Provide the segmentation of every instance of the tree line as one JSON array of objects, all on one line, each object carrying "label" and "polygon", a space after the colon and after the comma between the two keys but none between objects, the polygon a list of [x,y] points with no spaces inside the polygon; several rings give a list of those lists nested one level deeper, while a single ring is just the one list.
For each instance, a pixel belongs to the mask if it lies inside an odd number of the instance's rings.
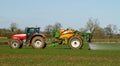
[{"label": "tree line", "polygon": [[[98,39],[105,39],[116,38],[114,39],[120,38],[120,29],[118,29],[117,25],[111,24],[106,25],[106,27],[104,27],[104,28],[99,25],[100,24],[98,20],[99,19],[89,19],[86,24],[83,28],[79,28],[78,26],[79,30],[77,30],[83,33],[87,32],[88,31],[92,32],[93,34],[93,38]],[[19,28],[18,27],[17,23],[14,22],[10,24],[10,28],[9,29],[3,28],[5,29],[0,29],[0,37],[6,37],[11,38],[11,35],[16,34],[25,33],[25,31]],[[61,23],[58,22],[53,25],[49,25],[45,26],[45,28],[43,32],[49,37],[52,37],[52,31],[55,30],[56,31],[62,28],[62,27]]]},{"label": "tree line", "polygon": [[98,38],[101,39],[109,39],[114,38],[115,39],[120,38],[120,30],[119,32],[120,29],[118,29],[117,25],[111,24],[106,25],[105,27],[101,27],[99,22],[98,19],[89,19],[84,28],[80,28],[80,32],[84,32],[88,31],[93,32],[93,38],[98,39]]}]

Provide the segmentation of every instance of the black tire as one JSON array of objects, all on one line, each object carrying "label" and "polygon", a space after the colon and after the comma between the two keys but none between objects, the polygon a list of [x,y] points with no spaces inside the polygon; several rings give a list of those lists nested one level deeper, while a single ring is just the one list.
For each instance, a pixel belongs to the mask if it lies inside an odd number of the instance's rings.
[{"label": "black tire", "polygon": [[20,40],[12,40],[10,46],[10,47],[14,49],[21,48],[22,48],[22,42],[21,44]]},{"label": "black tire", "polygon": [[83,45],[83,42],[81,38],[79,37],[74,36],[70,38],[68,42],[69,47],[72,49],[81,49]]},{"label": "black tire", "polygon": [[45,48],[46,46],[46,45],[43,38],[39,36],[37,36],[32,39],[32,44],[31,44],[33,48],[37,48],[35,49],[40,48]]},{"label": "black tire", "polygon": [[45,48],[47,44],[45,43],[44,47],[42,48]]},{"label": "black tire", "polygon": [[21,43],[19,48],[22,48],[23,44],[22,45]]}]

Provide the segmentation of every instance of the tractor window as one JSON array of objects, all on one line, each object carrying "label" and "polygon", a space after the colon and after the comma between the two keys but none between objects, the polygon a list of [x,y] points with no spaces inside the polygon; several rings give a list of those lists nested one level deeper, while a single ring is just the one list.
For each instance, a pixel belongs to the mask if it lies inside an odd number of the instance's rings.
[{"label": "tractor window", "polygon": [[30,29],[29,31],[30,33],[34,33],[36,31],[34,29]]},{"label": "tractor window", "polygon": [[39,28],[29,28],[31,29],[27,29],[27,33],[37,33],[35,32],[39,33],[39,31],[40,33]]},{"label": "tractor window", "polygon": [[34,28],[28,28],[27,31],[26,35],[27,33],[27,39],[29,39],[32,34],[36,32],[35,31]]},{"label": "tractor window", "polygon": [[38,27],[35,32],[39,33],[40,32]]}]

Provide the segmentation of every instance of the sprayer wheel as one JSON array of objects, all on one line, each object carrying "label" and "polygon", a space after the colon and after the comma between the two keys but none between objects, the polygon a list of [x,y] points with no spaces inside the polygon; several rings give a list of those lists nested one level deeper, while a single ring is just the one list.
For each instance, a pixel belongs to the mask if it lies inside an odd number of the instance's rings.
[{"label": "sprayer wheel", "polygon": [[83,44],[83,42],[81,38],[79,37],[74,36],[70,38],[68,42],[69,47],[73,49],[81,49]]}]

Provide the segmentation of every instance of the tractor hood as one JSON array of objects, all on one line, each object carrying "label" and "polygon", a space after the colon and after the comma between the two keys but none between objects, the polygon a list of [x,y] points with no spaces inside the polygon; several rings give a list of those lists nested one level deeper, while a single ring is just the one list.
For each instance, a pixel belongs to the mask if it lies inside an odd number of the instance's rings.
[{"label": "tractor hood", "polygon": [[16,34],[12,36],[13,41],[15,39],[21,40],[26,39],[26,34]]}]

